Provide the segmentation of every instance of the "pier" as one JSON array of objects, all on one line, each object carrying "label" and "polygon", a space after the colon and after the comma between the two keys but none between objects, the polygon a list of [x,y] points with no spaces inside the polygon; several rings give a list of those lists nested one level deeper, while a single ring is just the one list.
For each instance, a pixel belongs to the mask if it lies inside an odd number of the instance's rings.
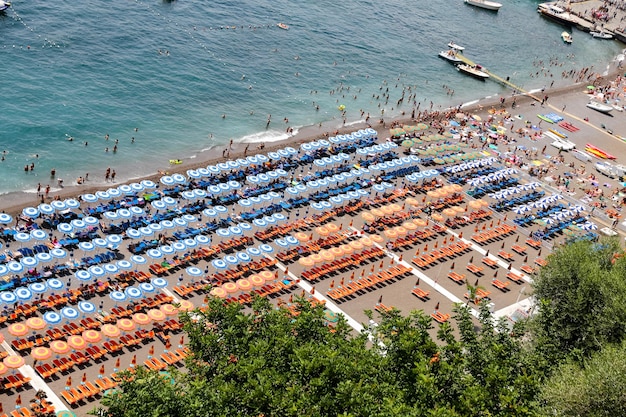
[{"label": "pier", "polygon": [[[536,97],[529,94],[522,88],[514,84],[508,79],[502,77],[483,67],[482,66],[482,71],[486,72],[489,76],[489,79],[496,81],[502,85],[511,89],[518,92],[518,93],[527,95],[533,98],[538,101],[541,101]],[[459,52],[455,56],[462,60],[464,64],[472,66],[478,65],[470,59]]]}]

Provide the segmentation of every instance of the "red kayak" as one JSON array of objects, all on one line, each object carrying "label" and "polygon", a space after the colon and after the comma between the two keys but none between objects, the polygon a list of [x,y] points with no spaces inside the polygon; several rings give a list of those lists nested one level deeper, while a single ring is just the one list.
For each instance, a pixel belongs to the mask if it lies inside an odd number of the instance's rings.
[{"label": "red kayak", "polygon": [[595,155],[596,155],[605,159],[610,159],[615,161],[616,157],[598,148],[593,145],[588,143],[587,145],[586,143],[586,150],[590,152]]}]

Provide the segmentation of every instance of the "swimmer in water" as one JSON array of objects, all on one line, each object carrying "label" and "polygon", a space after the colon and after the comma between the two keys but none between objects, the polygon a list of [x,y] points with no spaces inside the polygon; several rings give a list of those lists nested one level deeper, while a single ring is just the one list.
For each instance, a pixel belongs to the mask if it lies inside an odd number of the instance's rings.
[{"label": "swimmer in water", "polygon": [[70,137],[67,138],[67,141],[73,141],[74,139],[74,138],[70,136]]}]

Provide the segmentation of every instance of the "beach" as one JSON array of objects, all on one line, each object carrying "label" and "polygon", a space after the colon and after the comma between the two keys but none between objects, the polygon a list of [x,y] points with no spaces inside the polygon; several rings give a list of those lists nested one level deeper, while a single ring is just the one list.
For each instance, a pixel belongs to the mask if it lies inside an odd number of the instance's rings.
[{"label": "beach", "polygon": [[[626,164],[626,110],[623,106],[626,84],[620,62],[610,61],[607,68],[576,67],[564,69],[560,60],[530,65],[541,69],[546,86],[530,89],[466,83],[468,90],[496,92],[485,97],[465,96],[468,104],[439,105],[406,88],[407,96],[421,104],[372,115],[367,123],[356,110],[344,120],[336,115],[299,127],[293,136],[280,141],[254,142],[222,141],[175,164],[167,164],[171,149],[157,158],[148,175],[105,181],[105,171],[89,171],[89,179],[80,185],[62,173],[41,181],[44,198],[34,192],[12,192],[1,197],[2,242],[0,269],[0,354],[7,365],[0,376],[2,413],[14,408],[21,416],[38,389],[49,397],[35,404],[84,415],[99,404],[103,394],[117,385],[117,373],[142,365],[159,371],[184,367],[186,338],[176,314],[205,306],[212,296],[248,307],[255,294],[296,313],[298,296],[323,306],[330,329],[342,316],[356,333],[377,325],[380,315],[395,307],[404,314],[415,309],[432,318],[431,334],[436,335],[439,323],[454,322],[454,306],[464,303],[477,318],[479,302],[487,302],[494,317],[512,323],[533,313],[532,279],[555,247],[576,240],[625,235],[626,227],[622,222],[626,191],[622,178],[605,176],[597,170],[598,163]],[[591,100],[610,105],[609,114],[586,107]],[[556,137],[572,143],[576,150],[558,149]],[[347,94],[347,86],[333,83],[331,94]],[[274,125],[290,126],[272,109]],[[155,17],[158,10],[137,1]],[[475,14],[475,19],[497,19],[492,15]],[[64,179],[64,188],[56,186],[59,176]],[[230,108],[247,106],[243,99]],[[444,85],[451,104],[451,86]],[[373,98],[374,108],[384,101]]]}]

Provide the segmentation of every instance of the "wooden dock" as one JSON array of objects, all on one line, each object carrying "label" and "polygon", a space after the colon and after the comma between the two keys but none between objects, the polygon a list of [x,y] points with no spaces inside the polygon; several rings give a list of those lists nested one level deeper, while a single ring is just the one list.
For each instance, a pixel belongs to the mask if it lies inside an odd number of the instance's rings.
[{"label": "wooden dock", "polygon": [[[527,92],[520,87],[514,84],[508,80],[490,71],[485,68],[482,68],[482,71],[486,72],[490,77],[490,78],[503,85],[511,89],[523,94],[527,94]],[[477,65],[473,61],[459,52],[455,55],[460,59],[466,64],[472,66]]]}]

